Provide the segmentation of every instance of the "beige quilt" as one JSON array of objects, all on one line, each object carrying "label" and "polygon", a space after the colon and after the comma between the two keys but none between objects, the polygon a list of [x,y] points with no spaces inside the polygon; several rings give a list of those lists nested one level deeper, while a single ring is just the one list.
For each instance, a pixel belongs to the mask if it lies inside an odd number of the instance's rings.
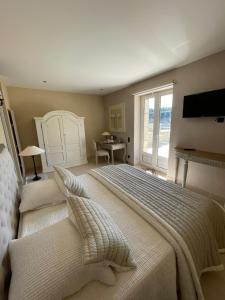
[{"label": "beige quilt", "polygon": [[178,285],[182,299],[204,299],[200,281],[200,277],[203,272],[210,271],[223,270],[223,265],[220,259],[219,250],[224,250],[225,246],[225,217],[224,210],[218,205],[211,200],[182,188],[174,184],[163,181],[153,176],[150,176],[142,170],[126,165],[118,165],[114,166],[108,166],[90,171],[90,174],[106,186],[131,207],[160,232],[171,244],[176,252],[178,272]]},{"label": "beige quilt", "polygon": [[[116,286],[108,287],[98,282],[94,282],[90,283],[84,288],[66,300],[100,300],[116,299],[118,300],[131,299],[172,300],[177,300],[176,281],[176,269],[175,254],[173,249],[167,241],[152,227],[135,212],[103,185],[91,176],[87,174],[78,177],[88,194],[108,212],[125,236],[131,246],[132,244],[133,256],[137,265],[137,269],[122,273],[116,274],[117,281]],[[66,204],[62,204],[24,214],[20,226],[20,233],[22,237],[31,234],[60,220],[66,216]]]}]

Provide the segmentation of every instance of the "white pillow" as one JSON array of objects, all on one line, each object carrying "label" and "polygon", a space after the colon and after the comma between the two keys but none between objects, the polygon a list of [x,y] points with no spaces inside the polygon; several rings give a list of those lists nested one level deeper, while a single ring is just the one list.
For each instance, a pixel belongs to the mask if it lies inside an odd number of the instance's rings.
[{"label": "white pillow", "polygon": [[82,248],[80,235],[68,218],[60,222],[29,236],[19,239],[10,241],[9,250],[12,274],[9,292],[9,300],[35,300],[39,299],[48,300],[60,300],[75,293],[89,282],[96,280],[100,281],[105,284],[110,285],[115,284],[115,275],[111,268],[97,264],[84,265],[82,262]]},{"label": "white pillow", "polygon": [[58,204],[63,202],[67,200],[65,196],[60,190],[54,179],[46,179],[48,180],[44,180],[32,183],[27,184],[22,187],[21,202],[19,207],[20,213],[46,206],[49,206],[54,204]]},{"label": "white pillow", "polygon": [[55,171],[54,174],[54,178],[61,192],[67,197],[69,197],[70,193],[69,191],[64,184],[63,180],[62,180],[57,171]]},{"label": "white pillow", "polygon": [[[62,167],[58,166],[54,166],[54,168],[59,176],[56,180],[57,180],[57,183],[60,177],[61,179],[68,192],[75,195],[86,198],[89,198],[82,184],[79,180],[79,178],[70,171]],[[61,184],[58,184],[62,192]],[[68,194],[66,191],[65,195],[68,196]]]},{"label": "white pillow", "polygon": [[83,254],[82,252],[84,264],[101,263],[104,265],[112,266],[116,271],[121,272],[130,270],[137,267],[132,257],[130,248],[124,235],[111,217],[104,208],[94,201],[85,198],[74,196],[68,197],[68,203],[67,201],[69,207],[68,212],[69,217],[80,233],[82,238]]}]

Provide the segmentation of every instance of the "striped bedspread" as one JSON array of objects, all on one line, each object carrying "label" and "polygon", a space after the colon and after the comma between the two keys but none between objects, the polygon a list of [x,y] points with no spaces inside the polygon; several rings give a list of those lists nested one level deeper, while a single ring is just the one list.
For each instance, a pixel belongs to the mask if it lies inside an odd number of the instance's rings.
[{"label": "striped bedspread", "polygon": [[176,185],[147,174],[142,170],[126,165],[121,165],[111,166],[112,165],[89,171],[90,174],[105,185],[144,218],[162,234],[173,246],[177,256],[178,282],[181,295],[181,299],[204,299],[200,283],[200,277],[203,272],[214,270],[222,270],[223,266],[220,261],[219,250],[223,251],[225,247],[225,214],[223,209],[215,202],[207,198],[182,188]]}]

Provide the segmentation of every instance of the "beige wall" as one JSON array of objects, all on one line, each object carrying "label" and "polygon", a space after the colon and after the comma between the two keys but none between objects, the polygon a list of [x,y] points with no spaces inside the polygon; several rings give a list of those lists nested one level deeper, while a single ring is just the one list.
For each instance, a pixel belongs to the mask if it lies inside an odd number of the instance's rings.
[{"label": "beige wall", "polygon": [[[216,89],[225,88],[225,50],[215,55],[210,56],[193,63],[149,79],[138,83],[122,90],[111,94],[104,97],[105,111],[106,116],[108,116],[108,106],[111,104],[126,102],[126,124],[127,132],[119,136],[125,139],[129,136],[131,137],[131,143],[128,147],[128,153],[131,157],[130,162],[134,162],[135,152],[134,140],[135,136],[134,121],[135,114],[134,107],[135,103],[133,94],[169,83],[175,80],[174,91],[173,111],[172,122],[171,150],[169,162],[169,176],[173,178],[175,161],[173,148],[176,146],[190,147],[202,150],[216,152],[225,154],[225,123],[216,123],[213,118],[182,119],[183,99],[184,95]],[[187,184],[191,188],[202,190],[217,196],[225,198],[225,170],[193,163],[191,163],[189,169]],[[106,118],[106,125],[108,128],[108,118]],[[182,173],[182,165],[179,172]]]},{"label": "beige wall", "polygon": [[[93,139],[99,139],[100,134],[104,129],[105,122],[104,115],[104,110],[102,97],[98,96],[60,92],[42,90],[24,89],[25,88],[7,87],[11,106],[14,111],[20,137],[22,149],[29,145],[38,145],[36,130],[33,118],[42,116],[46,113],[53,110],[67,110],[85,118],[85,127],[87,150],[87,155],[89,158],[92,154],[91,141]],[[32,168],[32,163],[30,158],[26,158],[25,162],[27,170]],[[37,159],[39,169],[41,165],[40,159]]]}]

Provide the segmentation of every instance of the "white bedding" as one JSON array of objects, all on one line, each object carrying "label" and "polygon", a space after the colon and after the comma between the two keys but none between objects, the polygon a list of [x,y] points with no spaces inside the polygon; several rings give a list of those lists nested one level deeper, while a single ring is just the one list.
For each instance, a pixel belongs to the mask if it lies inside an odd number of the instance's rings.
[{"label": "white bedding", "polygon": [[[153,228],[136,213],[100,183],[91,176],[86,174],[79,177],[90,197],[104,207],[112,217],[126,237],[133,250],[133,255],[137,265],[137,269],[127,272],[116,274],[117,278],[116,286],[108,287],[98,282],[93,282],[71,297],[67,300],[84,299],[128,299],[177,300],[176,285],[176,267],[174,251],[168,242]],[[33,233],[61,220],[67,216],[66,204],[62,204],[27,213],[22,216],[20,224],[20,237]]]},{"label": "white bedding", "polygon": [[66,204],[64,204],[66,203],[60,204],[32,211],[21,214],[20,221],[19,225],[18,238],[21,238],[31,234],[37,232],[66,218],[68,214]]}]

